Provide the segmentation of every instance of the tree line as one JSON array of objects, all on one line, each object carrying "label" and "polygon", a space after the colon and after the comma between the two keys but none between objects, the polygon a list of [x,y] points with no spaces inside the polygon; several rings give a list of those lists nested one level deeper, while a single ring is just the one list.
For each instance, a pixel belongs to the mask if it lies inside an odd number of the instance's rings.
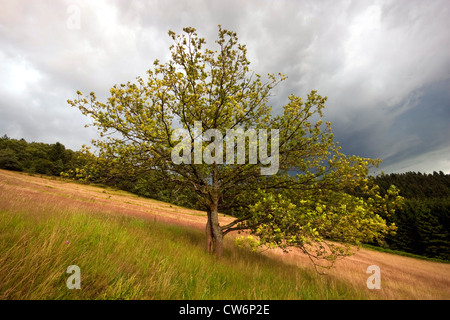
[{"label": "tree line", "polygon": [[384,246],[391,249],[407,252],[433,258],[437,258],[445,260],[450,260],[450,175],[435,171],[431,174],[418,172],[394,173],[387,175],[380,175],[375,178],[376,183],[378,184],[382,193],[386,191],[392,184],[400,189],[400,195],[405,198],[402,207],[396,210],[395,215],[389,216],[383,216],[387,221],[395,224],[398,228],[395,235],[386,235]]},{"label": "tree line", "polygon": [[49,144],[38,142],[28,142],[24,139],[15,139],[8,137],[6,134],[0,138],[0,168],[9,170],[58,176],[63,172],[73,170],[77,168],[83,167],[85,163],[80,156],[80,152],[73,151],[69,149],[66,149],[64,145],[58,142],[54,144]]}]

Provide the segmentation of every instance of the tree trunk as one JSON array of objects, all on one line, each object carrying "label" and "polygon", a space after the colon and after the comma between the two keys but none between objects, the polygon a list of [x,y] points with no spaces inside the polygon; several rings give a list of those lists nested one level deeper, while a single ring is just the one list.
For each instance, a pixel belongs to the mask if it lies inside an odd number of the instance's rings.
[{"label": "tree trunk", "polygon": [[211,212],[212,211],[208,210],[207,215],[206,234],[206,249],[210,254],[214,253],[214,246],[215,248],[211,220]]},{"label": "tree trunk", "polygon": [[213,164],[212,185],[211,200],[212,200],[210,208],[207,212],[208,218],[206,228],[206,235],[207,251],[212,254],[212,252],[216,254],[218,258],[221,258],[223,254],[223,233],[220,227],[219,223],[218,214],[219,196],[219,192],[217,176],[217,168],[215,163]]},{"label": "tree trunk", "polygon": [[215,253],[219,259],[223,254],[223,233],[220,227],[218,219],[218,211],[211,208],[211,211],[208,211],[208,218],[206,226],[206,248],[208,252],[212,254]]}]

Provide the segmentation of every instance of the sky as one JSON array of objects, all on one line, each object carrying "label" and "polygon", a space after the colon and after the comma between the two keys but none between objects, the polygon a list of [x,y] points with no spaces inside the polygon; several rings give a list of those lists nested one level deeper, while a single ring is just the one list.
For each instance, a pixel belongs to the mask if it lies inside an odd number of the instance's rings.
[{"label": "sky", "polygon": [[134,81],[138,75],[143,77],[156,58],[165,63],[170,58],[168,30],[181,34],[183,27],[195,27],[199,36],[205,38],[208,46],[214,49],[219,26],[236,32],[240,43],[247,45],[251,70],[262,75],[281,72],[289,77],[275,89],[270,102],[275,113],[286,104],[290,93],[305,98],[312,89],[327,97],[324,120],[331,121],[334,134],[344,153],[363,157],[378,158],[383,161],[376,173],[419,171],[429,173],[436,171],[450,172],[450,0],[339,1],[265,0],[196,0],[110,1],[0,0],[0,135],[6,134],[12,138],[49,143],[59,142],[75,151],[99,136],[93,127],[84,128],[90,122],[79,110],[68,106],[67,100],[76,98],[77,89],[86,94],[94,90],[99,99],[106,99],[112,85]]}]

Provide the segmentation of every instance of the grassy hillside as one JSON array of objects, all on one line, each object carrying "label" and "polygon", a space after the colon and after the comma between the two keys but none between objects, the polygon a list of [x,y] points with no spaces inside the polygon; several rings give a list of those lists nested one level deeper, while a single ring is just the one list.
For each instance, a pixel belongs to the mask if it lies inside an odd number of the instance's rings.
[{"label": "grassy hillside", "polygon": [[[422,261],[438,268],[429,277],[441,277],[438,282],[431,278],[425,279],[433,288],[408,289],[398,285],[397,296],[388,295],[389,291],[369,291],[365,285],[365,269],[352,281],[355,271],[352,267],[338,268],[328,276],[319,276],[303,258],[297,259],[296,254],[280,256],[275,252],[263,255],[235,247],[231,238],[226,243],[225,257],[220,261],[204,252],[204,213],[193,211],[115,191],[61,181],[28,176],[24,174],[0,171],[0,299],[347,299],[418,298],[422,297],[448,299],[448,265]],[[78,265],[81,271],[81,290],[69,290],[66,286],[66,281],[70,275],[65,272],[69,265]],[[384,288],[389,288],[389,276],[382,273]],[[371,256],[374,262],[379,258]],[[388,267],[381,266],[383,272]],[[354,267],[356,263],[348,261]]]}]

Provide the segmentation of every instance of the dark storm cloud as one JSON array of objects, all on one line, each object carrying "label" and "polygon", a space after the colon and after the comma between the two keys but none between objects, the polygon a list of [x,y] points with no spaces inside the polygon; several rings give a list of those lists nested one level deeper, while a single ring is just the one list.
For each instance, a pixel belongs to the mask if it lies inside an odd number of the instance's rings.
[{"label": "dark storm cloud", "polygon": [[[237,32],[241,43],[246,44],[252,69],[261,74],[282,72],[290,77],[278,86],[271,101],[275,111],[279,111],[291,93],[304,97],[313,89],[327,97],[326,120],[332,121],[335,135],[346,153],[383,159],[385,171],[426,170],[442,170],[450,173],[448,134],[450,67],[450,37],[449,28],[450,4],[447,0],[429,2],[421,1],[267,1],[260,0],[206,1],[53,1],[49,0],[19,1],[2,1],[0,15],[0,134],[6,133],[14,137],[47,142],[59,141],[76,150],[96,136],[94,131],[83,127],[89,121],[67,105],[66,100],[74,98],[77,90],[87,93],[94,90],[98,97],[105,97],[113,84],[134,81],[136,76],[143,76],[156,58],[165,61],[169,58],[170,39],[167,34],[169,29],[180,33],[183,27],[192,26],[213,48],[218,24]],[[80,10],[79,28],[72,29],[67,25],[72,13],[71,5]]]}]

